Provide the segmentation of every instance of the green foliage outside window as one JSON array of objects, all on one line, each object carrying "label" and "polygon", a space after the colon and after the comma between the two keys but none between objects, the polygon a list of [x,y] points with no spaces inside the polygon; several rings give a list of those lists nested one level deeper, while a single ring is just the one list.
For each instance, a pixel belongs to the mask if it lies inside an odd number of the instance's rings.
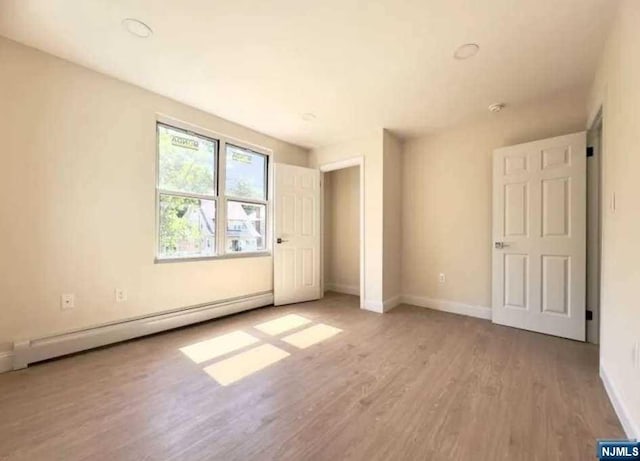
[{"label": "green foliage outside window", "polygon": [[[159,185],[161,190],[169,192],[178,192],[209,196],[214,195],[215,160],[216,142],[158,124]],[[194,197],[186,197],[161,193],[159,207],[159,254],[164,257],[214,254],[215,216],[215,202]]]}]

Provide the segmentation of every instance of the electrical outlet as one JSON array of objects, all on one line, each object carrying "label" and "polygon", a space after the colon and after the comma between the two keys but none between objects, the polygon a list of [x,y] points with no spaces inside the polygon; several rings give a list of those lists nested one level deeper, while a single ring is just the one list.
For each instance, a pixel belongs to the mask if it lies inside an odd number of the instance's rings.
[{"label": "electrical outlet", "polygon": [[439,276],[439,283],[442,284],[446,283],[446,275],[444,273],[440,273]]},{"label": "electrical outlet", "polygon": [[74,294],[70,294],[69,293],[65,294],[62,294],[60,300],[60,308],[63,310],[73,309],[75,306],[75,298]]},{"label": "electrical outlet", "polygon": [[117,288],[114,290],[115,300],[118,303],[127,301],[127,294],[125,290],[120,288]]}]

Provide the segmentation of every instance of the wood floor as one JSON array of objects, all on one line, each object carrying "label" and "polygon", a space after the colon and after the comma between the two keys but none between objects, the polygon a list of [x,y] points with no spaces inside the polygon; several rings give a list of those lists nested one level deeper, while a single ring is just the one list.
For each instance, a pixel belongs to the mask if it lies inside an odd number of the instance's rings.
[{"label": "wood floor", "polygon": [[[0,459],[23,460],[270,460],[564,460],[594,460],[596,438],[623,438],[623,433],[598,377],[598,348],[590,345],[494,325],[487,321],[402,305],[384,316],[357,309],[358,298],[330,293],[324,300],[281,308],[266,308],[29,367],[21,371],[0,375]],[[227,386],[220,385],[205,369],[216,364],[233,363],[234,356],[267,345],[290,355]],[[238,330],[255,337],[254,343],[197,364],[179,349],[233,332],[239,337]],[[322,323],[343,331],[303,349],[282,338]],[[312,322],[273,336],[253,326],[289,314],[304,316]],[[321,337],[302,332],[298,337],[310,342]]]}]

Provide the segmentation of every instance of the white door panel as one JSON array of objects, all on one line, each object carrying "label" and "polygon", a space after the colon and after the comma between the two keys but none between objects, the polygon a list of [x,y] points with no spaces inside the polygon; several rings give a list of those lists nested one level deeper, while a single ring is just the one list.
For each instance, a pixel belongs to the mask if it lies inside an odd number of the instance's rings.
[{"label": "white door panel", "polygon": [[279,305],[317,299],[321,298],[320,279],[320,174],[318,170],[283,164],[275,164],[275,223],[274,262],[274,304]]},{"label": "white door panel", "polygon": [[492,318],[495,323],[585,341],[586,207],[586,133],[563,136],[499,149],[494,152],[493,185],[493,307]]}]

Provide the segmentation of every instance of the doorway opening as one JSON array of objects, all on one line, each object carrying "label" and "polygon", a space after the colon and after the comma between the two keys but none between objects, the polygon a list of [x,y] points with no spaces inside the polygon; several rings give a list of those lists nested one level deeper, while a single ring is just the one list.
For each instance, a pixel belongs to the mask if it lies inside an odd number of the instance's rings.
[{"label": "doorway opening", "polygon": [[358,158],[353,161],[330,165],[326,165],[321,168],[323,175],[322,181],[323,187],[323,235],[322,266],[323,292],[336,292],[355,296],[359,296],[361,308],[364,301],[363,244],[363,222],[362,165]]},{"label": "doorway opening", "polygon": [[602,249],[602,216],[603,212],[602,183],[602,162],[603,158],[602,137],[603,120],[602,115],[602,109],[600,109],[587,133],[587,263],[586,306],[587,311],[586,334],[589,343],[599,344],[600,316],[601,253]]}]

